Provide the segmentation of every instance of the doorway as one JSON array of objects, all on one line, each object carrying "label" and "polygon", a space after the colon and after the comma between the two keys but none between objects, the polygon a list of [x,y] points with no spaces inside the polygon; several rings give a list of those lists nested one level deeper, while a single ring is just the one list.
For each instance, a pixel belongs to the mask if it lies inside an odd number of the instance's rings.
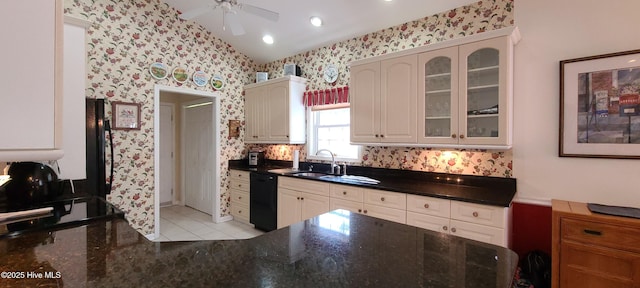
[{"label": "doorway", "polygon": [[213,214],[213,208],[210,204],[213,200],[213,186],[220,183],[213,183],[211,175],[215,174],[216,168],[213,164],[213,154],[212,147],[214,126],[211,120],[214,112],[212,108],[213,104],[211,100],[206,99],[182,103],[182,135],[181,139],[182,143],[183,174],[184,184],[183,196],[185,200],[185,205],[210,215]]},{"label": "doorway", "polygon": [[[201,145],[208,152],[201,152],[208,154],[209,164],[209,169],[199,171],[197,176],[200,181],[208,180],[210,195],[206,200],[199,200],[202,209],[206,208],[211,216],[211,221],[217,223],[221,222],[220,209],[220,176],[218,172],[220,165],[220,141],[219,137],[220,109],[220,93],[173,87],[156,85],[154,95],[154,126],[159,128],[155,129],[154,146],[154,191],[154,234],[146,237],[153,239],[160,237],[160,210],[162,195],[163,186],[168,185],[164,181],[162,169],[166,157],[161,157],[161,151],[166,150],[162,145],[166,140],[163,134],[174,134],[174,139],[180,137],[184,138],[184,131],[190,129],[181,129],[179,133],[174,129],[166,132],[162,127],[167,124],[161,125],[163,110],[160,104],[161,98],[163,102],[170,102],[181,108],[183,103],[193,101],[208,102],[209,111],[208,116],[201,116],[205,113],[198,117],[209,117],[208,120],[199,120],[211,123],[209,127],[209,143]],[[192,163],[185,163],[184,145],[177,144],[181,141],[174,141],[175,146],[181,146],[173,148],[175,159],[171,163],[184,163],[180,165],[174,165],[173,175],[180,173],[181,177],[174,177],[173,186],[175,188],[172,202],[178,204],[185,204],[188,193],[182,193],[186,190],[185,183],[189,181],[185,176],[184,168]],[[175,114],[181,114],[182,109],[174,109],[174,119],[182,118],[186,115],[179,116]],[[173,125],[178,127],[185,126],[184,122]]]}]

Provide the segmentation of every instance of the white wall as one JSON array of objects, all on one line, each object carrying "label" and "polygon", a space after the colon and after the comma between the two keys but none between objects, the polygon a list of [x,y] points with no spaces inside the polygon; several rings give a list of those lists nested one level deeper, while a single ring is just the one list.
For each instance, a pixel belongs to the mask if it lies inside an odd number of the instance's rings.
[{"label": "white wall", "polygon": [[558,158],[559,104],[559,61],[567,59],[631,50],[640,49],[640,0],[515,0],[515,25],[519,27],[522,39],[515,49],[514,120],[514,175],[518,182],[516,201],[538,201],[547,202],[551,199],[559,199],[617,205],[640,207],[640,160],[569,158]]}]

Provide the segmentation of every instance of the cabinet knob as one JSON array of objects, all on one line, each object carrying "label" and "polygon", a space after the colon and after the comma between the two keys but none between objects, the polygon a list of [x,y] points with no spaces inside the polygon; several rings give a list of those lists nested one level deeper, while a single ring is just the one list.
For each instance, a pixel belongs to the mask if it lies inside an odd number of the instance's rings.
[{"label": "cabinet knob", "polygon": [[381,201],[385,201],[385,198],[383,197],[381,197]]},{"label": "cabinet knob", "polygon": [[456,137],[457,139],[457,135],[456,134],[452,134],[451,137],[455,139]]},{"label": "cabinet knob", "polygon": [[358,212],[361,213],[362,213],[362,209],[358,209]]},{"label": "cabinet knob", "polygon": [[384,138],[384,135],[380,135],[381,138]]},{"label": "cabinet knob", "polygon": [[302,198],[301,196],[300,200],[304,200],[303,196]]},{"label": "cabinet knob", "polygon": [[365,214],[367,214],[367,210],[365,208],[364,213]]},{"label": "cabinet knob", "polygon": [[380,136],[377,134],[375,134],[375,137],[378,138]]},{"label": "cabinet knob", "polygon": [[241,214],[242,212],[242,210],[238,210],[238,214]]},{"label": "cabinet knob", "polygon": [[456,231],[456,228],[451,228],[451,231],[452,233],[456,233],[457,229]]},{"label": "cabinet knob", "polygon": [[238,187],[242,187],[242,185],[240,184],[238,184]]},{"label": "cabinet knob", "polygon": [[289,135],[286,135],[286,138],[289,138]]},{"label": "cabinet knob", "polygon": [[478,212],[474,212],[472,213],[473,217],[478,217],[479,215],[479,213]]},{"label": "cabinet knob", "polygon": [[460,139],[464,139],[465,137],[462,133],[460,136]]},{"label": "cabinet knob", "polygon": [[448,228],[447,226],[443,226],[442,228],[445,232],[446,230],[447,232]]},{"label": "cabinet knob", "polygon": [[347,195],[347,192],[345,191],[343,191],[343,195]]},{"label": "cabinet knob", "polygon": [[428,209],[430,207],[428,203],[425,203],[424,206],[424,208]]},{"label": "cabinet knob", "polygon": [[238,199],[241,200],[242,198],[242,196],[239,196]]},{"label": "cabinet knob", "polygon": [[297,197],[297,200],[301,200],[300,197]]}]

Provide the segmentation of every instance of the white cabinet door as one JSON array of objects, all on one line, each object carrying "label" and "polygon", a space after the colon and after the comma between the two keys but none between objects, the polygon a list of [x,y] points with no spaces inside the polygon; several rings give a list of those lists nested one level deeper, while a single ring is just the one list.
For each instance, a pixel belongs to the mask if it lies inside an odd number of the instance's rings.
[{"label": "white cabinet door", "polygon": [[363,203],[354,201],[345,200],[337,198],[330,198],[330,210],[342,209],[350,211],[356,213],[363,213]]},{"label": "white cabinet door", "polygon": [[379,114],[380,110],[380,62],[370,63],[351,67],[350,78],[350,108],[351,112],[350,127],[350,141],[354,143],[370,143],[379,142],[380,128]]},{"label": "white cabinet door", "polygon": [[278,198],[277,221],[277,225],[278,229],[284,227],[288,226],[299,221],[301,217],[301,208],[300,197],[299,192],[292,190],[284,188],[278,188]]},{"label": "white cabinet door", "polygon": [[418,142],[428,144],[458,144],[458,85],[458,47],[452,47],[423,53],[419,55],[418,74]]},{"label": "white cabinet door", "polygon": [[9,68],[0,70],[0,87],[2,87],[2,102],[0,106],[0,121],[11,133],[11,137],[0,137],[0,161],[43,160],[53,160],[62,157],[62,71],[63,0],[35,0],[31,1],[15,0],[2,1],[2,9],[0,9],[0,36],[5,44],[0,49],[0,64]]},{"label": "white cabinet door", "polygon": [[329,197],[313,194],[301,192],[300,194],[301,198],[301,218],[298,220],[300,221],[326,213],[330,211],[330,204]]},{"label": "white cabinet door", "polygon": [[288,142],[289,140],[289,92],[289,82],[280,82],[266,87],[268,100],[265,104],[268,115],[267,116],[268,125],[267,136],[267,140],[274,143],[283,142]]},{"label": "white cabinet door", "polygon": [[459,86],[460,97],[459,110],[460,120],[459,127],[460,135],[459,140],[460,144],[466,144],[511,145],[511,105],[510,101],[512,90],[511,86],[512,64],[512,47],[509,37],[500,37],[466,44],[459,47],[459,67],[460,71]]},{"label": "white cabinet door", "polygon": [[247,89],[245,92],[245,121],[246,125],[245,138],[245,143],[253,143],[266,139],[266,119],[264,102],[266,89],[262,87],[251,89]]},{"label": "white cabinet door", "polygon": [[380,142],[387,143],[415,143],[417,138],[417,72],[417,56],[416,54],[386,60],[381,62],[380,97],[380,114],[378,118],[380,122]]}]

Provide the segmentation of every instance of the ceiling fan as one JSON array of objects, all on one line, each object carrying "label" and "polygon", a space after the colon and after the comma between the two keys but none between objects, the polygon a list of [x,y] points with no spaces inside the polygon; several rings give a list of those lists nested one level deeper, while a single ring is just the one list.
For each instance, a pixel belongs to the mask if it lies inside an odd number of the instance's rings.
[{"label": "ceiling fan", "polygon": [[277,22],[279,18],[279,13],[248,4],[240,3],[236,0],[212,0],[214,1],[206,6],[187,11],[179,16],[181,19],[188,20],[195,18],[206,13],[214,10],[220,7],[223,12],[223,29],[229,28],[234,36],[242,35],[245,34],[245,30],[237,17],[237,12],[240,10],[272,21]]}]

